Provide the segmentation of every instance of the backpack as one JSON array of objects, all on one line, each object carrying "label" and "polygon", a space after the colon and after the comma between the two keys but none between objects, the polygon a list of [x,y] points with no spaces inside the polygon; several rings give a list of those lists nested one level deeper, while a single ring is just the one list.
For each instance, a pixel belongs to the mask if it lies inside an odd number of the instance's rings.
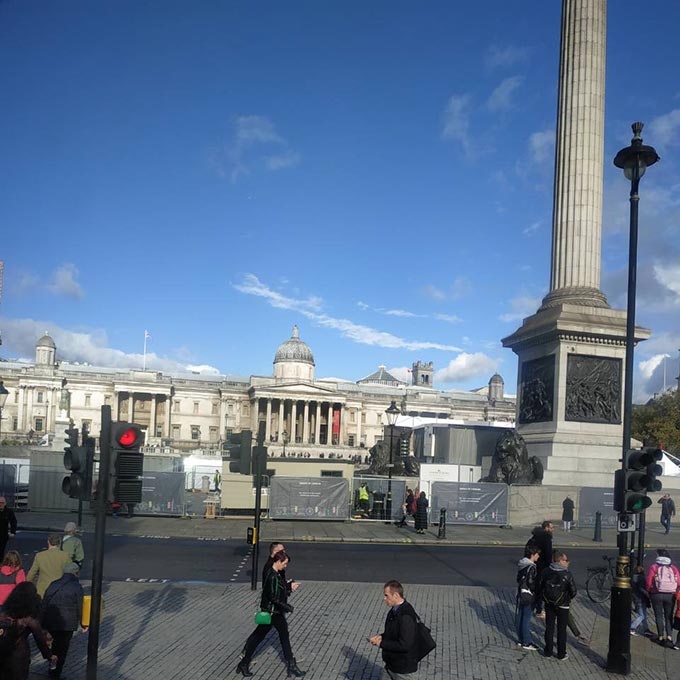
[{"label": "backpack", "polygon": [[556,573],[550,576],[543,584],[543,599],[549,604],[558,606],[563,599],[566,592],[566,581],[560,573]]},{"label": "backpack", "polygon": [[660,565],[655,575],[655,580],[656,590],[660,593],[676,593],[678,586],[677,576],[674,569],[673,570],[670,566]]},{"label": "backpack", "polygon": [[5,616],[0,619],[0,659],[7,659],[14,653],[18,639],[18,632],[16,622],[12,619]]}]

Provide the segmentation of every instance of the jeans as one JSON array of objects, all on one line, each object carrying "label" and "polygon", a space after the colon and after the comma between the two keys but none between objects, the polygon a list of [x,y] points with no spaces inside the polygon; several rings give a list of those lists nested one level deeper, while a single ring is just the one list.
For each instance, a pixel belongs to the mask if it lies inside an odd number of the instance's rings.
[{"label": "jeans", "polygon": [[417,680],[417,672],[405,674],[401,673],[397,673],[393,671],[386,668],[385,670],[387,677],[391,680]]},{"label": "jeans", "polygon": [[523,605],[518,603],[517,608],[515,621],[518,643],[524,646],[531,644],[532,640],[531,639],[530,626],[533,608],[532,605]]},{"label": "jeans", "polygon": [[566,647],[567,625],[569,614],[569,608],[555,606],[546,603],[546,607],[545,611],[546,615],[545,644],[545,656],[552,656],[553,652],[555,625],[557,622],[557,658],[563,658],[566,654]]},{"label": "jeans", "polygon": [[631,630],[637,632],[639,627],[642,626],[642,632],[645,633],[649,632],[649,628],[647,622],[647,608],[641,600],[638,600],[635,604],[635,611],[636,615],[631,624]]},{"label": "jeans", "polygon": [[568,532],[571,530],[571,526],[572,522],[570,521],[563,521],[563,527],[566,532]]},{"label": "jeans", "polygon": [[660,521],[665,530],[665,534],[669,534],[670,529],[671,519],[670,515],[661,515]]},{"label": "jeans", "polygon": [[284,657],[286,661],[290,661],[293,657],[292,649],[290,644],[287,623],[284,615],[280,613],[272,613],[272,623],[268,625],[258,625],[246,641],[243,661],[249,664],[257,647],[261,643],[273,626],[277,631],[279,636]]},{"label": "jeans", "polygon": [[652,593],[650,596],[655,616],[657,629],[657,634],[659,638],[671,638],[673,626],[673,606],[675,598],[675,594],[671,593]]}]

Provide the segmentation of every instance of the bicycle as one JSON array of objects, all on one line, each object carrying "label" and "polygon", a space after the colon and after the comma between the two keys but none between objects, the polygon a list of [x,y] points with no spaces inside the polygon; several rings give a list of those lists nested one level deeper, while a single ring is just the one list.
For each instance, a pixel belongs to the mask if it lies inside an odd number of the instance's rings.
[{"label": "bicycle", "polygon": [[602,559],[608,562],[608,566],[587,567],[588,576],[586,582],[586,591],[589,599],[595,603],[602,603],[608,600],[611,595],[611,590],[615,573],[615,564],[616,558],[604,555]]}]

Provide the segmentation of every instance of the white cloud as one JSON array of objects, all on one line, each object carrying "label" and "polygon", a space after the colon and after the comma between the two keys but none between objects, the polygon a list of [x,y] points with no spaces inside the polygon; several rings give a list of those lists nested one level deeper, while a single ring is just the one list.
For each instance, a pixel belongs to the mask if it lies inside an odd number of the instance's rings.
[{"label": "white cloud", "polygon": [[438,313],[434,315],[435,319],[449,323],[458,323],[462,322],[462,319],[456,315]]},{"label": "white cloud", "polygon": [[555,131],[552,127],[545,130],[532,133],[529,138],[529,149],[532,161],[535,163],[544,163],[553,159],[554,155],[555,135]]},{"label": "white cloud", "polygon": [[[135,353],[128,353],[109,347],[106,334],[101,329],[88,332],[78,332],[56,326],[53,322],[28,319],[4,319],[2,321],[3,337],[3,344],[7,352],[11,352],[16,358],[33,361],[35,356],[35,346],[38,339],[47,331],[53,338],[57,347],[57,359],[65,361],[83,363],[95,366],[125,369],[141,369],[144,362],[143,352]],[[176,360],[160,357],[156,353],[146,353],[146,368],[168,372],[183,372],[192,371],[215,375],[220,373],[218,369],[208,365],[188,366]]]},{"label": "white cloud", "polygon": [[472,378],[483,376],[490,376],[497,368],[499,360],[493,359],[485,354],[481,353],[472,353],[462,352],[452,360],[449,363],[445,368],[436,371],[435,378],[436,382],[451,383],[461,382]]},{"label": "white cloud", "polygon": [[367,310],[371,307],[367,304],[361,301],[358,301],[357,304],[358,307],[363,310]]},{"label": "white cloud", "polygon": [[423,318],[425,315],[418,314],[405,310],[398,309],[394,309],[386,310],[378,309],[378,311],[388,316],[391,316],[407,318]]},{"label": "white cloud", "polygon": [[431,284],[427,284],[423,290],[426,295],[436,300],[443,300],[446,298],[446,294],[440,289]]},{"label": "white cloud", "polygon": [[473,289],[472,282],[468,278],[460,276],[455,279],[450,289],[451,297],[453,299],[459,299],[468,295]]},{"label": "white cloud", "polygon": [[674,109],[668,113],[660,116],[652,120],[649,124],[649,138],[655,146],[668,146],[680,144],[680,109]]},{"label": "white cloud", "polygon": [[300,156],[297,152],[288,151],[285,153],[272,156],[266,158],[266,167],[270,170],[274,171],[293,167],[299,164],[300,160]]},{"label": "white cloud", "polygon": [[488,50],[485,58],[485,62],[488,68],[508,67],[512,67],[519,63],[526,62],[532,49],[528,47],[508,46],[502,47],[495,45],[491,45]]},{"label": "white cloud", "polygon": [[499,319],[504,322],[510,322],[520,320],[535,313],[541,305],[541,298],[538,298],[526,295],[521,295],[509,300],[511,311],[500,315]]},{"label": "white cloud", "polygon": [[512,98],[513,94],[522,83],[524,79],[520,76],[514,76],[505,79],[493,90],[486,103],[487,108],[493,112],[503,111],[512,108]]},{"label": "white cloud", "polygon": [[405,366],[403,367],[397,367],[389,368],[388,371],[389,373],[399,380],[407,384],[411,384],[412,380],[412,376],[411,369]]},{"label": "white cloud", "polygon": [[666,288],[677,296],[677,301],[680,302],[680,264],[674,263],[666,266],[659,264],[655,264],[653,268],[655,277],[658,283]]},{"label": "white cloud", "polygon": [[84,291],[76,279],[78,272],[77,268],[72,263],[66,263],[57,269],[54,273],[50,282],[46,287],[50,292],[56,295],[61,295],[81,300],[84,296]]},{"label": "white cloud", "polygon": [[459,142],[466,151],[469,147],[469,128],[471,104],[471,99],[469,95],[452,95],[448,101],[444,117],[444,124],[442,133],[442,137],[447,140]]},{"label": "white cloud", "polygon": [[541,228],[542,224],[542,219],[534,222],[530,225],[522,230],[522,234],[525,236],[532,236]]},{"label": "white cloud", "polygon": [[320,298],[313,296],[303,299],[298,299],[285,296],[271,289],[252,274],[246,274],[241,284],[234,285],[235,289],[246,294],[264,298],[270,305],[276,308],[291,310],[297,312],[317,325],[339,331],[341,335],[357,343],[388,348],[398,348],[410,350],[419,350],[432,349],[446,351],[460,351],[457,347],[429,341],[410,341],[380,330],[356,323],[348,319],[333,317],[324,313],[319,313],[321,302]]}]

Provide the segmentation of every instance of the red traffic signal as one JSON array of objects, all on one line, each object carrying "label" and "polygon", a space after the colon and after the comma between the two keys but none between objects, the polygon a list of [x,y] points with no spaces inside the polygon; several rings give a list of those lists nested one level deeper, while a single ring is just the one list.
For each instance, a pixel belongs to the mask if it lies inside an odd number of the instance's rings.
[{"label": "red traffic signal", "polygon": [[125,422],[112,423],[111,430],[111,446],[118,448],[131,449],[138,448],[143,444],[144,438],[143,431],[136,425]]}]

